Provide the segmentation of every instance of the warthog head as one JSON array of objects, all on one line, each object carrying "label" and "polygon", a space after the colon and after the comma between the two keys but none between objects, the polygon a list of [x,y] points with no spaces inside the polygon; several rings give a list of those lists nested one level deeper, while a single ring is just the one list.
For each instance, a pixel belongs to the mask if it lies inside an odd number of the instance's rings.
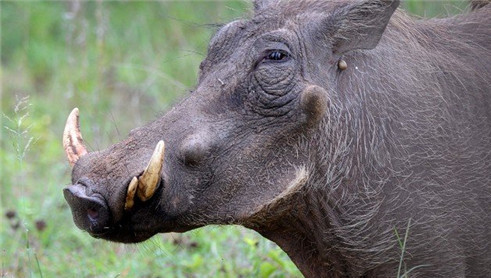
[{"label": "warthog head", "polygon": [[313,183],[326,147],[326,140],[334,140],[334,136],[327,134],[333,90],[337,87],[336,78],[347,66],[341,59],[343,54],[356,49],[370,49],[376,46],[399,1],[380,1],[349,3],[342,1],[292,1],[287,4],[272,5],[260,0],[255,3],[256,13],[251,20],[237,20],[222,27],[211,40],[205,60],[201,63],[198,83],[193,92],[160,119],[131,131],[128,138],[102,151],[88,152],[84,146],[78,123],[78,109],[74,109],[68,118],[63,140],[69,163],[73,165],[72,184],[63,191],[71,208],[76,225],[96,237],[123,242],[137,242],[145,240],[159,232],[184,231],[210,224],[240,224],[260,230],[274,229],[276,219],[286,219],[289,210],[295,209],[291,197]]}]

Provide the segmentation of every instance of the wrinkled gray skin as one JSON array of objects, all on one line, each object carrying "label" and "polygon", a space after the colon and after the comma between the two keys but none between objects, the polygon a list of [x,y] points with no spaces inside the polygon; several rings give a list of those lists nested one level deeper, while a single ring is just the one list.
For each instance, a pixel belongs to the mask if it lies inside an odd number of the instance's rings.
[{"label": "wrinkled gray skin", "polygon": [[[182,232],[210,224],[239,224],[257,231],[284,249],[306,277],[396,277],[401,252],[395,231],[402,237],[410,223],[402,271],[412,269],[411,277],[484,277],[491,273],[491,4],[462,15],[445,19],[415,20],[396,8],[399,1],[368,0],[364,1],[282,1],[256,2],[253,19],[235,21],[221,28],[211,40],[207,57],[202,63],[197,87],[191,94],[160,119],[132,131],[127,139],[105,150],[85,155],[74,165],[71,190],[83,199],[95,199],[97,215],[91,214],[84,202],[70,201],[76,224],[96,237],[119,242],[140,242],[160,232]],[[129,212],[123,209],[129,179],[142,173],[157,143],[162,138],[166,143],[165,163],[157,193],[147,202],[137,201]],[[344,72],[337,67],[340,58],[349,66]]]}]

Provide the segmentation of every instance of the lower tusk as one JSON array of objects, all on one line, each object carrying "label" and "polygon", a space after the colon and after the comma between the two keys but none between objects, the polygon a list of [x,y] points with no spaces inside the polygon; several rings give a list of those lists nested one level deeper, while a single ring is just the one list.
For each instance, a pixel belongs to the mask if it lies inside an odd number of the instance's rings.
[{"label": "lower tusk", "polygon": [[145,201],[151,198],[155,192],[159,183],[164,157],[165,145],[163,140],[160,140],[157,145],[147,167],[141,177],[139,178],[137,194],[139,198],[143,201]]},{"label": "lower tusk", "polygon": [[131,209],[133,207],[134,203],[134,198],[138,185],[138,178],[134,176],[130,183],[127,192],[126,199],[124,209],[127,210]]}]

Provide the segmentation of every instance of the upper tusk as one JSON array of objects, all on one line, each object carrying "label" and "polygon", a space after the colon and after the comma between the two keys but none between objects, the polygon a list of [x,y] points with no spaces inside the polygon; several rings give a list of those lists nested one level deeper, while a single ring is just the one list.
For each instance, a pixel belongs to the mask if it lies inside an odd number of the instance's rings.
[{"label": "upper tusk", "polygon": [[63,145],[69,162],[72,167],[76,163],[79,158],[87,153],[86,147],[84,145],[82,136],[80,131],[79,122],[79,112],[78,108],[74,108],[68,117],[66,123],[63,135]]},{"label": "upper tusk", "polygon": [[163,140],[160,140],[157,145],[147,167],[141,177],[139,177],[139,181],[137,193],[138,197],[143,201],[145,201],[151,198],[155,192],[159,183],[160,179],[161,172],[163,164],[164,158],[165,145]]}]

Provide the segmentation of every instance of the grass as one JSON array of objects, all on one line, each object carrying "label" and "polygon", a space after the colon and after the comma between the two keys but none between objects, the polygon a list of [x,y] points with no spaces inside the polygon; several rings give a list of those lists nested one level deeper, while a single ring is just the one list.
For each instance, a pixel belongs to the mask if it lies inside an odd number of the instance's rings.
[{"label": "grass", "polygon": [[[183,234],[158,235],[143,244],[125,245],[96,240],[76,228],[60,190],[70,182],[70,170],[61,146],[61,136],[66,117],[73,107],[79,107],[81,114],[81,126],[90,150],[102,149],[124,138],[130,130],[155,118],[170,107],[195,84],[199,62],[205,57],[207,43],[217,25],[245,15],[251,5],[243,1],[120,2],[108,1],[81,1],[79,7],[76,2],[24,1],[2,1],[0,9],[1,26],[0,171],[0,277],[267,277],[295,277],[301,275],[283,251],[254,232],[240,227],[208,227]],[[423,15],[435,16],[447,14],[449,6],[462,7],[462,2],[437,2],[405,1],[406,7]]]},{"label": "grass", "polygon": [[404,256],[406,255],[407,249],[407,245],[410,227],[411,227],[411,217],[408,221],[408,223],[404,234],[404,238],[401,238],[401,236],[397,230],[398,229],[394,228],[394,233],[397,239],[399,246],[401,254],[399,260],[399,265],[397,271],[396,277],[399,278],[408,278],[412,276],[408,275],[413,271],[419,268],[428,267],[432,265],[427,264],[419,265],[411,267],[408,271]]}]

